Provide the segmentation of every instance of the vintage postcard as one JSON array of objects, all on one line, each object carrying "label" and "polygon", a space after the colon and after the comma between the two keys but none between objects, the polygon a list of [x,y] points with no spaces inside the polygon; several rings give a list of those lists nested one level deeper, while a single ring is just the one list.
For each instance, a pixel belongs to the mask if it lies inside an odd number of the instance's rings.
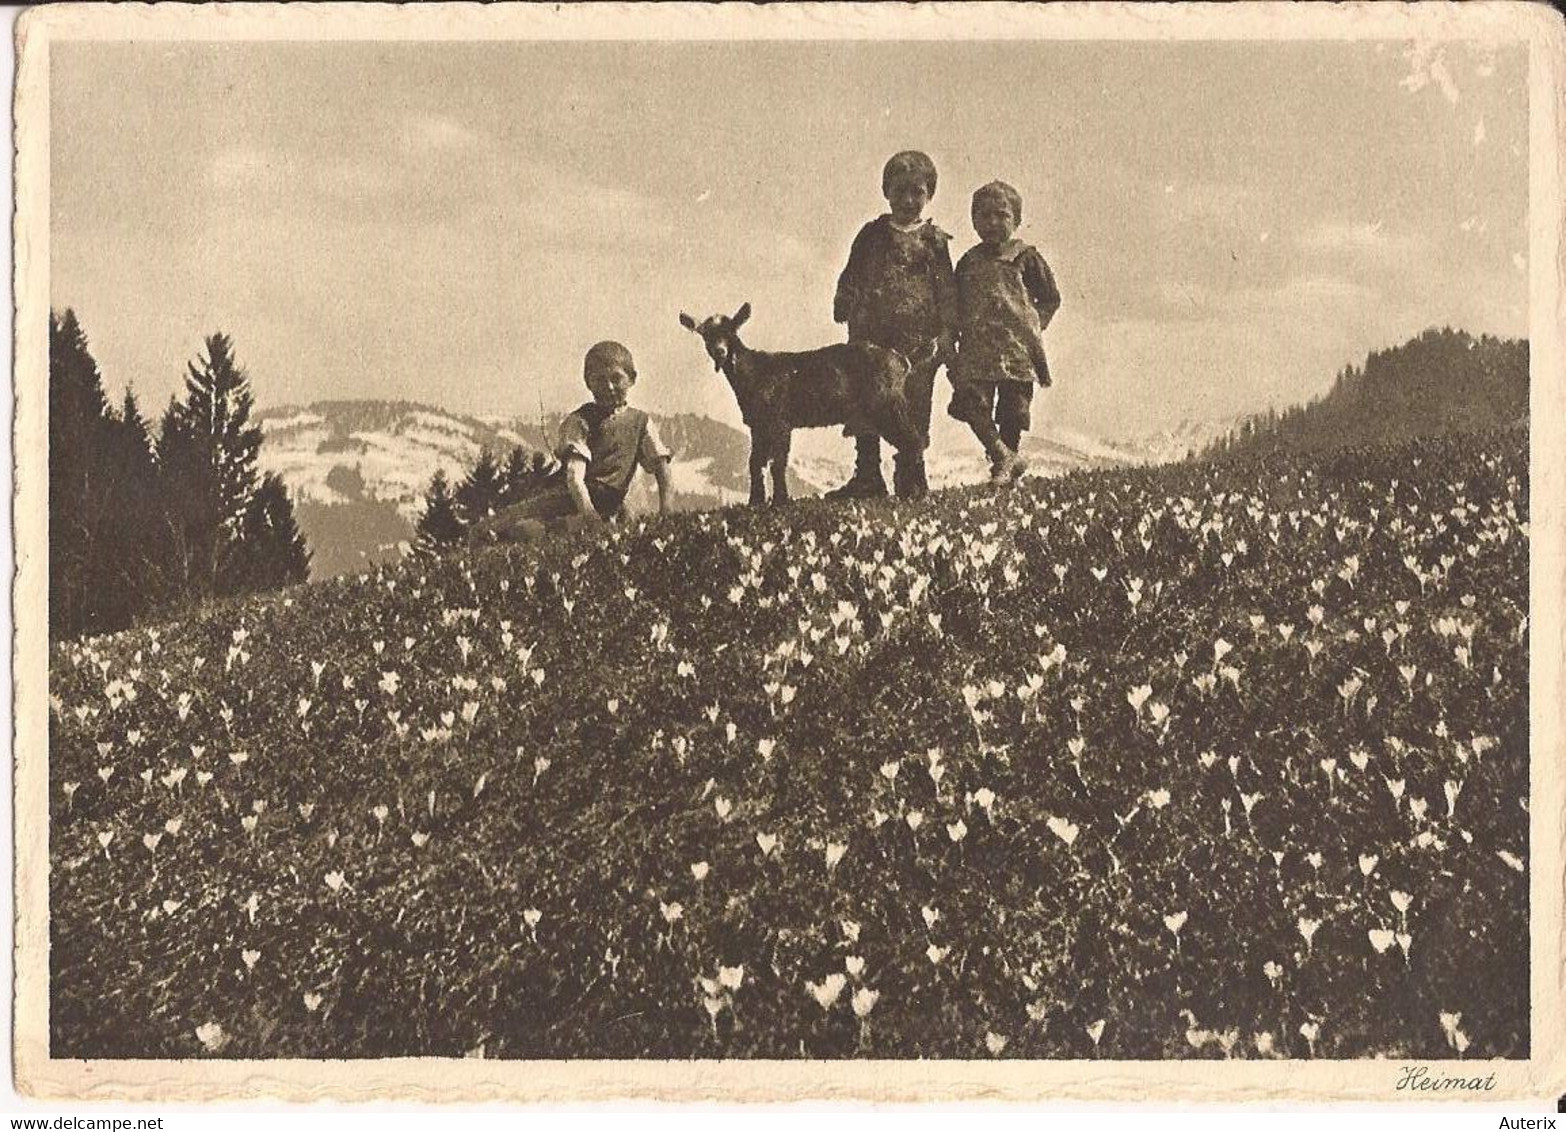
[{"label": "vintage postcard", "polygon": [[1563,731],[1562,19],[1544,5],[1239,5],[65,5],[21,16],[16,101],[16,1087],[33,1097],[186,1101],[240,1098],[1550,1102],[1566,1090],[1562,1013]]}]

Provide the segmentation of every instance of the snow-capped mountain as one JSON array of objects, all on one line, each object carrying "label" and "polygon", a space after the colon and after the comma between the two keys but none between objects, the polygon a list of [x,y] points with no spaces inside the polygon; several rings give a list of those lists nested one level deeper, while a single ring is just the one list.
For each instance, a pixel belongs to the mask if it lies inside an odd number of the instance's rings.
[{"label": "snow-capped mountain", "polygon": [[[461,415],[421,404],[375,401],[326,401],[305,406],[272,408],[257,413],[265,437],[258,460],[263,470],[281,475],[295,503],[298,520],[313,553],[312,573],[317,578],[358,570],[403,554],[411,540],[431,480],[438,469],[455,485],[485,448],[502,458],[516,445],[532,452],[550,449],[560,418],[535,421]],[[707,417],[683,414],[654,417],[663,437],[676,456],[672,469],[678,507],[693,510],[742,501],[748,496],[748,434]],[[1177,430],[1142,443],[1113,443],[1048,425],[1025,439],[1023,450],[1036,474],[1055,475],[1077,469],[1183,458],[1191,438]],[[795,495],[815,495],[846,480],[853,466],[853,445],[837,429],[797,433],[789,474]],[[981,451],[950,422],[938,422],[927,464],[932,488],[982,482],[989,471]],[[641,476],[630,505],[647,509],[653,501],[650,477]]]},{"label": "snow-capped mountain", "polygon": [[[338,401],[267,409],[256,414],[265,435],[258,460],[262,470],[280,474],[294,499],[298,521],[313,552],[312,575],[319,578],[357,570],[402,555],[411,541],[431,480],[439,469],[456,485],[485,448],[502,458],[518,445],[530,452],[550,449],[559,424],[559,417],[536,422],[468,416],[410,402]],[[748,490],[748,435],[702,416],[686,415],[655,416],[661,435],[678,457],[672,467],[677,507],[690,510],[742,500]],[[816,494],[822,486],[795,469],[790,478],[797,494]],[[651,506],[652,483],[643,475],[633,493],[632,506]]]},{"label": "snow-capped mountain", "polygon": [[1209,445],[1231,431],[1239,429],[1248,418],[1244,414],[1211,419],[1184,418],[1174,427],[1120,442],[1116,446],[1129,454],[1134,462],[1149,464],[1169,463],[1200,456]]}]

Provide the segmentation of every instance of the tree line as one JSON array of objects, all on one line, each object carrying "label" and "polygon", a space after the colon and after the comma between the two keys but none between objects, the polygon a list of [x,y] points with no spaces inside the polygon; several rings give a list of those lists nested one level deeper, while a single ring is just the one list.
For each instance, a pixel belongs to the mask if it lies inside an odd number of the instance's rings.
[{"label": "tree line", "polygon": [[1206,448],[1201,458],[1321,450],[1430,436],[1451,431],[1474,431],[1526,423],[1528,417],[1529,345],[1526,340],[1477,337],[1449,328],[1431,328],[1402,345],[1369,353],[1363,367],[1345,366],[1327,393],[1308,404],[1251,417]]},{"label": "tree line", "polygon": [[502,463],[488,448],[482,449],[472,468],[453,486],[443,469],[437,469],[425,494],[423,510],[417,523],[415,549],[423,553],[439,553],[463,544],[472,525],[541,490],[558,471],[558,462],[546,452],[530,450],[519,445],[513,447]]},{"label": "tree line", "polygon": [[248,376],[236,359],[232,340],[220,332],[205,338],[204,353],[188,364],[183,398],[173,396],[155,432],[129,387],[118,407],[110,404],[85,332],[72,309],[49,315],[49,628],[51,639],[117,631],[151,614],[173,613],[207,599],[270,590],[307,579],[310,556],[282,480],[274,474],[260,475],[256,464],[263,433],[250,419],[253,402]]}]

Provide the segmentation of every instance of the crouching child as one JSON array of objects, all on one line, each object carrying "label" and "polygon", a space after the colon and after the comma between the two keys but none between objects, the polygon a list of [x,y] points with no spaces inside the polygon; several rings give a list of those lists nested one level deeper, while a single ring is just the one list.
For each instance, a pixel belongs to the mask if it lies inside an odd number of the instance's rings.
[{"label": "crouching child", "polygon": [[469,541],[479,543],[532,541],[551,533],[615,522],[624,514],[625,500],[639,468],[650,473],[656,482],[659,514],[667,513],[673,499],[669,471],[671,456],[647,413],[628,405],[628,396],[637,376],[631,352],[618,342],[606,341],[593,345],[584,359],[584,380],[594,398],[564,418],[555,454],[560,466],[539,492],[474,526]]}]

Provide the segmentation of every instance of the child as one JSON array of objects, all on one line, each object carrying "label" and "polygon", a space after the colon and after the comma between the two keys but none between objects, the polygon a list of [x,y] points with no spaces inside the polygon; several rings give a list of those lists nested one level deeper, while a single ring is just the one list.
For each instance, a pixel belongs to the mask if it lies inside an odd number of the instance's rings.
[{"label": "child", "polygon": [[[866,224],[853,241],[848,262],[838,282],[834,305],[834,321],[847,324],[849,341],[866,341],[901,352],[913,364],[908,395],[916,426],[928,438],[934,375],[951,347],[956,316],[956,291],[948,245],[950,237],[922,215],[936,188],[937,174],[931,159],[917,150],[894,154],[883,170],[882,189],[891,211]],[[887,495],[881,470],[879,437],[872,433],[856,436],[856,466],[851,480],[828,495],[832,498],[869,498]],[[900,495],[918,495],[927,490],[923,453],[899,454],[894,482]]]},{"label": "child", "polygon": [[474,526],[473,541],[531,541],[552,529],[612,522],[622,514],[625,497],[639,466],[653,474],[657,486],[659,514],[668,512],[672,494],[669,472],[670,456],[647,413],[627,406],[627,396],[637,377],[631,352],[615,341],[594,344],[584,359],[584,379],[594,398],[564,418],[556,455],[562,466],[543,492],[505,509],[485,523]]},{"label": "child", "polygon": [[982,242],[964,255],[956,268],[958,300],[958,352],[948,371],[954,389],[948,413],[971,427],[990,458],[992,483],[1013,483],[1026,472],[1027,464],[1018,454],[1021,436],[1029,427],[1034,380],[1047,387],[1051,384],[1041,336],[1061,304],[1060,294],[1047,263],[1035,248],[1013,237],[1022,215],[1022,199],[1013,187],[997,180],[978,189],[972,199],[972,221]]}]

